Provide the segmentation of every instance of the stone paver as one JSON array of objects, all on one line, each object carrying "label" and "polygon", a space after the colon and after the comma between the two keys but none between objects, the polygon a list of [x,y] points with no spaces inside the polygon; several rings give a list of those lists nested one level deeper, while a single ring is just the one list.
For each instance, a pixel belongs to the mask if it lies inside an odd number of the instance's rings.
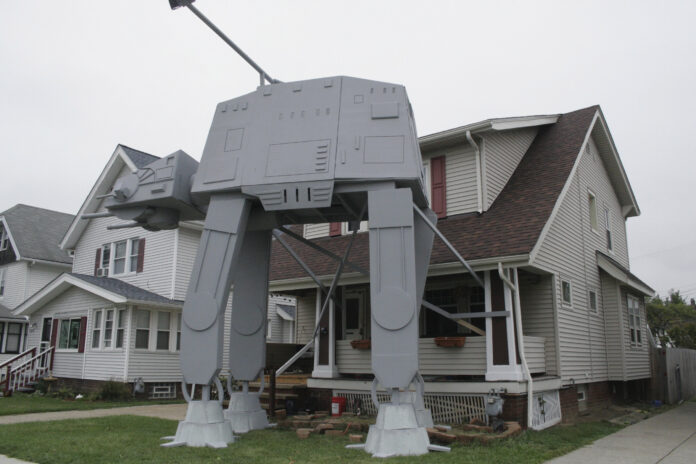
[{"label": "stone paver", "polygon": [[0,416],[0,425],[42,421],[51,421],[69,419],[76,419],[102,417],[120,415],[134,415],[160,418],[174,420],[184,420],[186,413],[186,403],[180,404],[150,405],[105,409],[66,411]]},{"label": "stone paver", "polygon": [[696,402],[687,402],[678,407],[666,412],[625,428],[613,434],[598,440],[590,445],[584,447],[548,462],[555,464],[585,464],[589,463],[638,464],[653,464],[658,463],[669,464],[696,463]]}]

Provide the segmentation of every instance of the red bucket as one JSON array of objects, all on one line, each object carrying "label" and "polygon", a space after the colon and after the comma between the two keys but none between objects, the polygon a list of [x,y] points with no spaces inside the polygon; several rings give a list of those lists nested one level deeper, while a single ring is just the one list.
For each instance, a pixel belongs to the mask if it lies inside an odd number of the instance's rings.
[{"label": "red bucket", "polygon": [[332,397],[331,404],[331,416],[340,416],[345,410],[346,398],[342,397]]}]

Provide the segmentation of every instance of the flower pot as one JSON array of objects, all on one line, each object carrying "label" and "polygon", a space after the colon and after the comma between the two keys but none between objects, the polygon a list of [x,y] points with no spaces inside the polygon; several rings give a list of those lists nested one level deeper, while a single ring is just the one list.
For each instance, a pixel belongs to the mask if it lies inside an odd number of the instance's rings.
[{"label": "flower pot", "polygon": [[364,350],[372,348],[371,347],[371,340],[369,339],[364,339],[362,340],[355,340],[351,341],[351,345],[353,349],[360,349]]},{"label": "flower pot", "polygon": [[434,340],[436,345],[442,347],[463,347],[465,343],[466,337],[436,337]]}]

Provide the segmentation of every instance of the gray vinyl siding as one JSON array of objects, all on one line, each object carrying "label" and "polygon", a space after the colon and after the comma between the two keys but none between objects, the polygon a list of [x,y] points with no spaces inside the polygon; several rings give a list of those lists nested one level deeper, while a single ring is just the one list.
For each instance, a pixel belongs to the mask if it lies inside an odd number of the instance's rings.
[{"label": "gray vinyl siding", "polygon": [[[604,222],[604,204],[609,208],[613,220],[612,234],[615,238],[613,256],[624,265],[628,264],[625,243],[625,226],[617,227],[617,221],[624,222],[619,203],[595,144],[590,141],[590,154],[583,150],[577,171],[571,179],[569,188],[536,258],[535,263],[558,274],[557,285],[558,316],[561,360],[561,375],[565,382],[572,379],[577,383],[607,380],[609,373],[607,354],[604,292],[596,262],[596,250],[607,253],[606,236],[602,226]],[[588,195],[589,189],[596,195],[598,210],[598,232],[591,230]],[[570,280],[572,288],[572,307],[564,305],[561,298],[561,280]],[[598,307],[596,312],[589,310],[589,290],[597,291]]]},{"label": "gray vinyl siding", "polygon": [[324,237],[329,235],[329,231],[330,223],[321,223],[319,224],[308,224],[304,225],[304,237],[308,239],[312,239],[320,237]]},{"label": "gray vinyl siding", "polygon": [[520,273],[520,299],[523,331],[524,335],[544,337],[545,341],[544,348],[546,375],[557,375],[556,336],[555,326],[556,328],[553,294],[553,280],[551,276],[543,276]]},{"label": "gray vinyl siding", "polygon": [[28,266],[28,277],[26,286],[24,299],[27,299],[62,273],[70,271],[70,265],[58,266],[36,263]]},{"label": "gray vinyl siding", "polygon": [[305,344],[310,341],[315,328],[316,310],[316,290],[311,290],[297,297],[296,322],[296,343],[301,344]]},{"label": "gray vinyl siding", "polygon": [[[30,324],[36,324],[37,329],[29,332],[27,348],[40,346],[42,322],[44,317],[51,317],[56,319],[88,317],[87,322],[87,333],[88,338],[85,342],[85,353],[78,353],[74,351],[65,351],[57,349],[55,354],[53,375],[57,377],[74,378],[83,378],[83,372],[86,374],[86,362],[87,351],[91,345],[90,330],[92,324],[91,317],[91,309],[113,307],[111,303],[104,299],[76,287],[71,287],[30,316]],[[99,365],[98,357],[91,359],[90,366]],[[123,365],[121,361],[117,374],[123,370]],[[85,374],[85,378],[90,378]]]},{"label": "gray vinyl siding", "polygon": [[176,260],[175,287],[173,299],[184,300],[186,295],[189,281],[201,236],[201,231],[181,227],[178,230],[178,234]]},{"label": "gray vinyl siding", "polygon": [[287,321],[277,314],[276,307],[277,304],[282,304],[294,306],[296,301],[292,298],[285,297],[280,295],[269,295],[268,302],[267,317],[271,322],[271,337],[267,337],[267,341],[271,343],[292,343],[292,335],[293,325],[292,321]]},{"label": "gray vinyl siding", "polygon": [[26,293],[28,270],[28,265],[26,261],[16,261],[0,267],[4,270],[5,287],[4,294],[0,299],[0,304],[10,309],[13,309],[24,301]]},{"label": "gray vinyl siding", "polygon": [[476,160],[474,151],[470,149],[465,151],[458,151],[448,152],[445,159],[446,179],[446,203],[448,216],[476,211],[478,208],[478,198],[480,189],[478,181],[476,166]]},{"label": "gray vinyl siding", "polygon": [[[644,300],[642,296],[628,291],[625,287],[621,287],[621,316],[624,329],[623,333],[625,360],[624,379],[625,381],[645,378],[649,378],[651,374],[650,369],[649,344],[647,332],[647,326]],[[628,307],[627,298],[629,294],[638,299],[640,306],[640,323],[642,344],[638,346],[631,345],[628,315]]]},{"label": "gray vinyl siding", "polygon": [[601,272],[601,287],[606,339],[606,350],[608,373],[608,380],[616,381],[620,381],[624,380],[624,365],[622,361],[624,355],[624,351],[622,329],[621,305],[619,304],[620,290],[616,280],[604,272]]},{"label": "gray vinyl siding", "polygon": [[[112,380],[125,381],[127,380],[125,368],[126,354],[129,337],[130,318],[127,312],[126,325],[124,333],[124,348],[116,349],[92,349],[92,342],[94,323],[94,314],[96,309],[101,309],[105,310],[112,309],[115,311],[114,316],[114,324],[117,325],[118,310],[122,309],[129,310],[126,306],[117,306],[105,301],[103,306],[95,306],[89,313],[87,324],[85,350],[85,359],[84,378],[95,380]],[[116,337],[115,331],[113,337],[113,343],[115,343]],[[102,319],[106,316],[102,312]],[[100,331],[100,338],[104,336]]]},{"label": "gray vinyl siding", "polygon": [[[73,272],[90,275],[94,275],[96,249],[107,243],[134,238],[146,238],[143,272],[139,273],[129,273],[111,276],[163,296],[169,296],[171,292],[171,270],[173,265],[174,247],[174,230],[167,230],[156,232],[148,232],[141,228],[106,230],[109,225],[123,224],[125,222],[115,217],[91,219],[80,238],[75,248],[75,254],[73,262]],[[128,169],[124,168],[119,177],[128,173]],[[105,211],[103,207],[99,207],[99,211]]]},{"label": "gray vinyl siding", "polygon": [[486,191],[486,210],[493,203],[508,181],[536,136],[538,129],[533,127],[515,130],[486,133],[484,144]]},{"label": "gray vinyl siding", "polygon": [[[131,382],[140,377],[146,382],[180,382],[182,377],[179,360],[179,351],[135,349],[135,328],[134,319],[135,311],[139,309],[154,311],[165,311],[141,306],[132,308],[130,320],[131,334],[128,341],[129,355],[127,377],[127,381]],[[156,332],[151,325],[150,337],[156,336]],[[170,311],[168,310],[164,312],[170,312],[172,317],[176,317],[177,311]],[[176,337],[176,332],[171,332],[169,337]]]}]

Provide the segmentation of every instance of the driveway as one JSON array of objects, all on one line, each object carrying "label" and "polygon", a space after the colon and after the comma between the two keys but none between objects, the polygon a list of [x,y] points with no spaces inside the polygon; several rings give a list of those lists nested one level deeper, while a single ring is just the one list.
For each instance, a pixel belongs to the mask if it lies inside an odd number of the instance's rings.
[{"label": "driveway", "polygon": [[691,464],[696,463],[696,402],[688,402],[667,412],[627,427],[613,434],[598,440],[591,444],[548,462],[555,464],[596,464],[605,463],[620,464],[624,463],[637,464],[647,463],[676,464]]}]

